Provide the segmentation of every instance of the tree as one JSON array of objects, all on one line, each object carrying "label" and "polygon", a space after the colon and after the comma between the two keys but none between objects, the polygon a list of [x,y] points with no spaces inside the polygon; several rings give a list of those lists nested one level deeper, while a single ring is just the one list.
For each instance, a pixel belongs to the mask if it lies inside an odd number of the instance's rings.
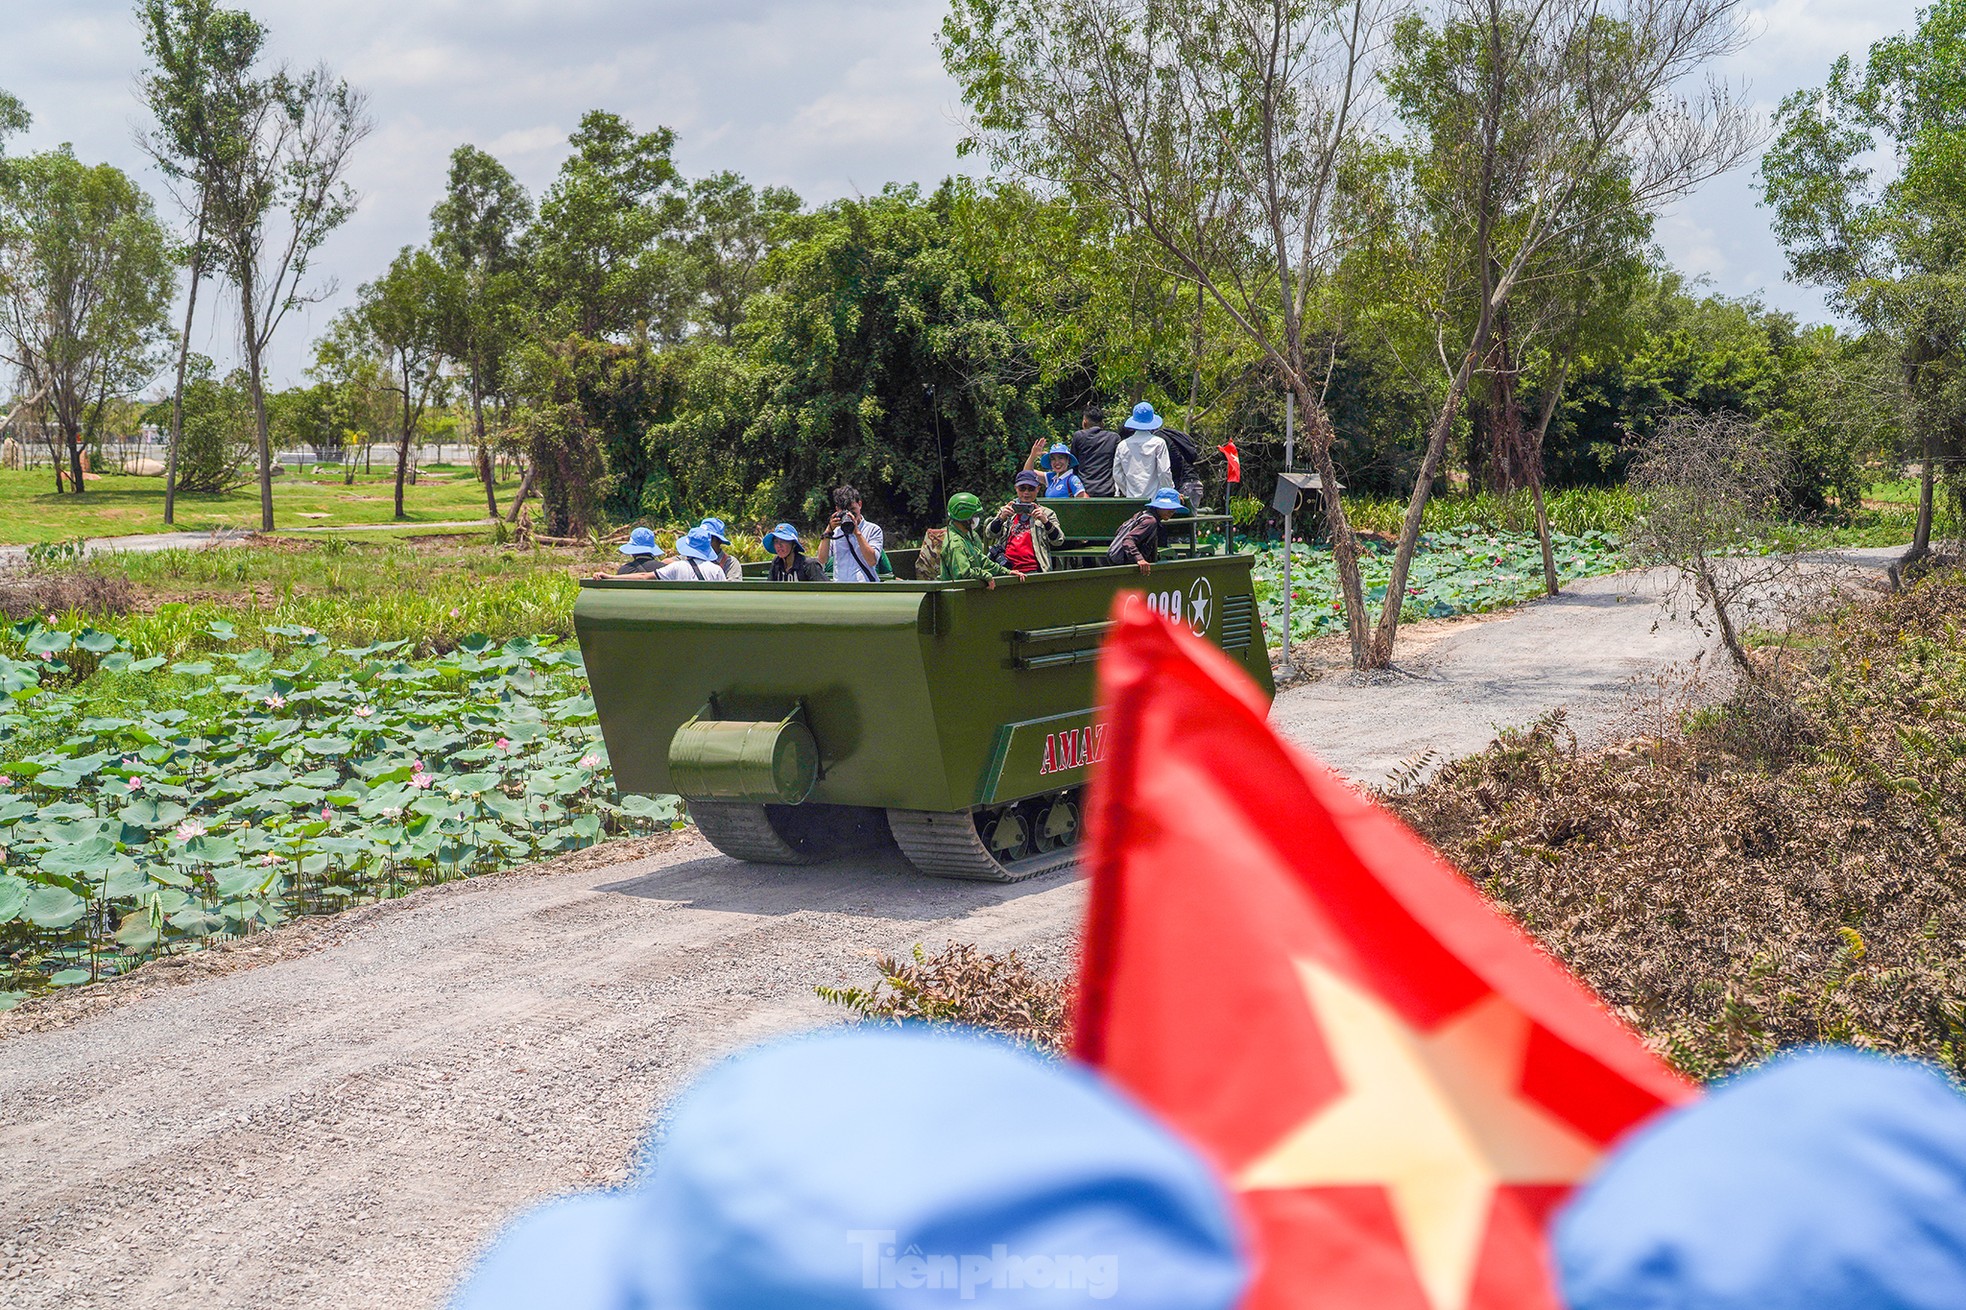
[{"label": "tree", "polygon": [[463,371],[469,395],[478,465],[491,517],[499,513],[484,414],[486,397],[501,390],[505,358],[515,333],[524,287],[521,238],[532,217],[531,199],[502,164],[490,155],[470,145],[461,145],[452,154],[445,198],[431,211],[432,247],[446,277],[437,347]]},{"label": "tree", "polygon": [[273,529],[272,456],[264,376],[265,351],[290,312],[327,294],[331,288],[306,289],[312,258],[324,240],[353,214],[357,197],[345,180],[354,149],[372,130],[363,95],[321,66],[296,76],[282,69],[243,88],[237,111],[237,149],[226,154],[211,175],[208,194],[208,228],[218,253],[217,266],[238,291],[242,344],[255,416],[262,532]]},{"label": "tree", "polygon": [[[165,481],[164,522],[173,523],[183,420],[183,397],[199,288],[214,255],[208,236],[213,185],[250,145],[243,131],[265,92],[251,74],[267,33],[247,12],[217,8],[212,0],[140,0],[137,11],[151,68],[140,77],[141,95],[159,125],[140,140],[167,180],[191,230],[183,253],[189,276],[184,316],[180,334]],[[210,482],[209,470],[200,480]]]},{"label": "tree", "polygon": [[1632,470],[1632,485],[1644,495],[1645,509],[1627,531],[1627,548],[1640,563],[1669,569],[1668,605],[1683,589],[1692,591],[1696,605],[1709,608],[1723,647],[1737,669],[1752,681],[1760,676],[1741,638],[1745,623],[1757,609],[1787,603],[1793,590],[1800,560],[1793,551],[1743,552],[1743,543],[1766,539],[1780,524],[1788,475],[1785,452],[1775,436],[1734,412],[1707,414],[1679,413],[1668,418],[1644,444]]},{"label": "tree", "polygon": [[[1835,62],[1825,86],[1789,95],[1778,112],[1779,137],[1762,161],[1763,198],[1775,210],[1774,232],[1787,251],[1792,279],[1826,288],[1833,305],[1898,342],[1901,355],[1903,428],[1915,438],[1922,471],[1917,524],[1907,562],[1929,553],[1937,471],[1966,453],[1966,168],[1966,0],[1939,0],[1921,13],[1917,31],[1876,42],[1861,70],[1846,55]],[[1890,167],[1881,173],[1871,164],[1876,154],[1888,154]]]},{"label": "tree", "polygon": [[1005,487],[1035,439],[1048,430],[1033,399],[1037,372],[985,283],[967,263],[953,222],[954,196],[947,186],[925,200],[915,188],[890,188],[877,197],[843,201],[788,221],[781,246],[768,258],[765,274],[773,289],[754,299],[735,351],[707,341],[689,353],[680,389],[689,399],[649,427],[644,508],[679,509],[658,499],[675,493],[761,515],[823,519],[830,487],[846,481],[863,490],[875,521],[924,525],[939,521],[948,496],[961,489],[991,492]]},{"label": "tree", "polygon": [[1373,62],[1389,8],[1379,0],[1236,0],[1197,6],[1181,0],[956,0],[944,27],[944,60],[977,118],[966,150],[977,149],[1033,186],[1108,210],[1139,230],[1164,273],[1197,286],[1249,340],[1296,401],[1310,462],[1322,478],[1324,507],[1357,666],[1373,664],[1356,541],[1340,497],[1333,428],[1321,398],[1330,360],[1329,306],[1322,300],[1343,245],[1340,183],[1371,93]]},{"label": "tree", "polygon": [[169,403],[154,405],[143,415],[145,423],[174,426],[170,456],[177,473],[179,491],[223,494],[240,485],[253,451],[253,416],[243,374],[238,371],[225,380],[215,379],[212,360],[194,353],[187,362],[185,383],[174,392]]},{"label": "tree", "polygon": [[410,448],[424,412],[441,381],[438,367],[446,319],[455,313],[447,301],[455,289],[452,277],[429,251],[405,247],[382,277],[360,288],[359,303],[352,313],[356,329],[387,361],[401,405],[394,487],[394,517],[405,519],[405,488]]},{"label": "tree", "polygon": [[[1630,261],[1658,207],[1740,161],[1758,141],[1754,115],[1716,82],[1693,98],[1675,95],[1676,86],[1740,43],[1735,0],[1455,0],[1436,23],[1415,16],[1401,22],[1394,40],[1401,57],[1386,79],[1394,102],[1415,134],[1410,165],[1421,247],[1447,262],[1437,336],[1448,385],[1409,501],[1373,645],[1373,662],[1388,661],[1425,510],[1460,408],[1478,370],[1486,367],[1492,382],[1493,457],[1503,485],[1526,483],[1536,498],[1548,583],[1554,583],[1541,498],[1540,452],[1531,445],[1513,389],[1521,352],[1513,310],[1520,290],[1541,286],[1540,300],[1559,322],[1588,320],[1590,273]],[[1560,394],[1565,363],[1560,363],[1547,406]]]},{"label": "tree", "polygon": [[759,192],[736,173],[726,171],[695,181],[689,186],[687,228],[684,247],[690,289],[695,305],[691,315],[694,329],[731,344],[751,298],[764,289],[762,267],[786,218],[799,212],[802,206],[798,194],[787,188],[768,187]]},{"label": "tree", "polygon": [[7,138],[24,131],[31,125],[32,117],[19,99],[0,88],[0,160],[4,160],[4,148]]},{"label": "tree", "polygon": [[74,491],[83,493],[82,438],[85,423],[108,399],[133,393],[152,377],[175,277],[169,242],[149,198],[126,175],[109,165],[85,166],[65,147],[11,161],[0,179],[0,350],[21,376],[27,393],[41,392],[58,428]]},{"label": "tree", "polygon": [[680,340],[689,319],[686,286],[675,252],[663,248],[663,239],[677,234],[684,222],[688,204],[671,157],[675,135],[668,127],[640,135],[620,116],[596,110],[586,114],[570,140],[573,151],[542,200],[531,238],[535,290],[555,329],[596,338],[619,338],[646,331],[663,340]]}]

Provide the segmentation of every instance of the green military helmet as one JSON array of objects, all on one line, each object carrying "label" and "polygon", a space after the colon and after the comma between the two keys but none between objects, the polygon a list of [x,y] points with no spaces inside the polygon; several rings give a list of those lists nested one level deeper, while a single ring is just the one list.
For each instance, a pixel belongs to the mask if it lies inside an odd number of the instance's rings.
[{"label": "green military helmet", "polygon": [[950,498],[947,507],[949,519],[954,522],[965,522],[978,516],[982,511],[982,503],[976,495],[968,492],[959,492]]}]

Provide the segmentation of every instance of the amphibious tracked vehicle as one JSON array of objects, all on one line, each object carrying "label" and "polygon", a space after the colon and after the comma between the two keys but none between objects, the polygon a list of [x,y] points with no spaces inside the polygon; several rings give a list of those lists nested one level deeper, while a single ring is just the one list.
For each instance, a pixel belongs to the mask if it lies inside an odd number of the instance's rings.
[{"label": "amphibious tracked vehicle", "polygon": [[629,578],[585,581],[573,615],[617,785],[626,793],[681,794],[701,832],[723,853],[751,861],[806,864],[891,840],[920,872],[939,877],[1013,881],[1069,864],[1080,832],[1080,791],[1106,746],[1094,710],[1095,664],[1115,595],[1126,593],[1219,645],[1268,693],[1273,687],[1246,555],[1194,555],[1160,561],[1147,576],[1130,567],[1070,567],[1018,581],[809,584],[666,582]]}]

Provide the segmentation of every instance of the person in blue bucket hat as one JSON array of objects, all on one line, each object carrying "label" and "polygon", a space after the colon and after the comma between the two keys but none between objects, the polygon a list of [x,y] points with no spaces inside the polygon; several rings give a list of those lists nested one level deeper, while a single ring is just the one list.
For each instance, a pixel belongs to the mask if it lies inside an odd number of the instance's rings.
[{"label": "person in blue bucket hat", "polygon": [[706,517],[698,526],[709,538],[715,553],[716,562],[728,581],[743,581],[742,563],[729,550],[730,539],[724,521],[716,517]]},{"label": "person in blue bucket hat", "polygon": [[1149,574],[1157,557],[1161,525],[1184,509],[1179,493],[1170,487],[1155,491],[1143,509],[1122,525],[1109,544],[1106,560],[1108,565],[1133,564],[1141,574]]},{"label": "person in blue bucket hat", "polygon": [[700,526],[675,539],[676,558],[663,566],[655,573],[658,579],[671,581],[726,581],[724,571],[716,564],[716,550],[708,531]]},{"label": "person in blue bucket hat", "polygon": [[912,1027],[836,1029],[755,1048],[710,1071],[683,1095],[632,1189],[553,1202],[508,1227],[457,1295],[452,1310],[877,1310],[964,1305],[1054,1308],[1104,1305],[1126,1310],[1229,1310],[1247,1282],[1245,1247],[1223,1184],[1192,1150],[1084,1067],[1039,1058],[995,1039]]},{"label": "person in blue bucket hat", "polygon": [[653,531],[646,527],[637,527],[631,533],[628,542],[619,547],[619,553],[630,558],[616,570],[617,576],[632,575],[655,575],[665,551],[657,542]]},{"label": "person in blue bucket hat", "polygon": [[1068,446],[1061,442],[1051,446],[1044,456],[1047,467],[1044,494],[1046,498],[1081,498],[1089,496],[1084,482],[1076,470],[1078,459]]},{"label": "person in blue bucket hat", "polygon": [[1157,435],[1164,422],[1154,411],[1150,403],[1141,402],[1134,409],[1126,424],[1126,432],[1114,453],[1113,475],[1115,494],[1120,497],[1145,498],[1162,488],[1175,487],[1170,454],[1165,440]]},{"label": "person in blue bucket hat", "polygon": [[1554,1250],[1564,1302],[1572,1310],[1938,1310],[1966,1306],[1966,1099],[1930,1065],[1823,1047],[1785,1057],[1719,1084],[1700,1100],[1661,1116],[1633,1134],[1559,1215],[1554,1227]]},{"label": "person in blue bucket hat", "polygon": [[775,552],[768,579],[772,581],[823,582],[828,579],[822,565],[806,556],[797,530],[790,523],[778,523],[765,536],[765,543]]}]

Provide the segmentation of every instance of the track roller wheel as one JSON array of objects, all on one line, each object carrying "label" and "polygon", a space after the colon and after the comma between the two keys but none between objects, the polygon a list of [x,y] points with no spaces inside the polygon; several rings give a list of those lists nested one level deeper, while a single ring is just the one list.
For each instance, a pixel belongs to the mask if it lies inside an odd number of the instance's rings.
[{"label": "track roller wheel", "polygon": [[689,800],[688,809],[699,830],[721,853],[736,859],[762,863],[803,865],[821,862],[858,851],[878,848],[890,842],[882,812],[875,808],[818,804],[791,806],[718,801]]},{"label": "track roller wheel", "polygon": [[1004,805],[954,812],[888,809],[888,826],[902,852],[921,873],[936,877],[1012,883],[1068,866],[1075,859],[1078,830],[1077,791]]}]

